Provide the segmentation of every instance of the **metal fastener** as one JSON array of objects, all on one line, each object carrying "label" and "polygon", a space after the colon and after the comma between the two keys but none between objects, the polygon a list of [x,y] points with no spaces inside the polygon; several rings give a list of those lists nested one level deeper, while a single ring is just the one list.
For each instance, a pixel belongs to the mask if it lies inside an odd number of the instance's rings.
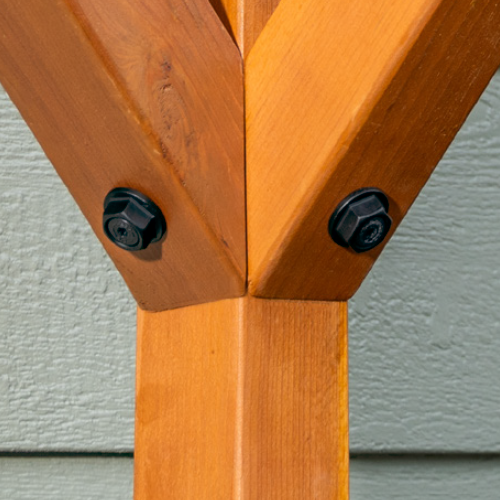
[{"label": "metal fastener", "polygon": [[331,217],[329,223],[329,232],[332,239],[340,246],[349,247],[357,253],[368,251],[376,247],[385,239],[392,225],[392,218],[388,215],[389,203],[387,196],[380,190],[375,188],[363,188],[351,194],[340,203]]},{"label": "metal fastener", "polygon": [[116,188],[109,192],[104,201],[103,228],[108,238],[120,248],[130,251],[136,251],[146,249],[150,244],[161,240],[166,231],[166,224],[164,216],[158,206],[146,196],[140,192],[129,188]]}]

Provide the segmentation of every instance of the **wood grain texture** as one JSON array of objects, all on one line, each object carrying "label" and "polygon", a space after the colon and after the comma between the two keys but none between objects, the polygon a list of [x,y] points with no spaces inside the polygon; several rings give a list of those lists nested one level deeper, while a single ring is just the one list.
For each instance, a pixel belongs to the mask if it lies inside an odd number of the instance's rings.
[{"label": "wood grain texture", "polygon": [[281,0],[210,0],[214,8],[222,21],[237,43],[244,58],[248,55],[258,37],[273,13],[279,4]]},{"label": "wood grain texture", "polygon": [[[207,0],[141,2],[137,0],[120,2],[27,0],[21,4],[1,0],[0,78],[123,276],[140,306],[146,309],[158,310],[243,294],[245,285],[245,259],[243,140],[243,103],[241,61],[237,50]],[[116,247],[105,238],[102,228],[102,204],[107,192],[117,186],[135,187],[152,198],[162,209],[167,219],[168,234],[161,244],[139,253],[128,253]]]},{"label": "wood grain texture", "polygon": [[285,500],[328,499],[347,500],[348,483],[347,347],[346,304],[288,302],[241,298],[154,314],[139,311],[139,330],[137,380],[135,500],[174,499],[244,499],[254,500],[278,498]]},{"label": "wood grain texture", "polygon": [[263,297],[324,300],[345,300],[353,295],[379,255],[383,246],[361,255],[339,247],[330,240],[327,229],[329,217],[339,202],[350,193],[362,187],[377,187],[388,193],[394,232],[500,63],[500,3],[495,1],[445,0],[420,0],[402,3],[389,0],[364,1],[320,0],[306,4],[299,0],[283,0],[254,46],[246,62],[247,161],[249,273],[250,294]]}]

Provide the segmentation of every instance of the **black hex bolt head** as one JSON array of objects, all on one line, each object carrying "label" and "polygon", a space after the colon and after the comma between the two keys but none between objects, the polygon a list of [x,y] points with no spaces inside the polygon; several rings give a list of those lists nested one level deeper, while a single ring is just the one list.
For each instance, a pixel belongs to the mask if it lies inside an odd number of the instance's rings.
[{"label": "black hex bolt head", "polygon": [[162,212],[154,202],[138,191],[128,188],[116,188],[109,192],[104,201],[103,228],[108,238],[120,248],[130,251],[136,251],[145,249],[152,243],[159,241],[166,232],[166,223]]},{"label": "black hex bolt head", "polygon": [[329,223],[329,233],[332,239],[340,246],[349,247],[357,253],[365,252],[376,247],[385,239],[392,225],[392,218],[388,215],[389,205],[388,197],[380,190],[375,188],[363,188],[351,194],[340,203],[331,217]]}]

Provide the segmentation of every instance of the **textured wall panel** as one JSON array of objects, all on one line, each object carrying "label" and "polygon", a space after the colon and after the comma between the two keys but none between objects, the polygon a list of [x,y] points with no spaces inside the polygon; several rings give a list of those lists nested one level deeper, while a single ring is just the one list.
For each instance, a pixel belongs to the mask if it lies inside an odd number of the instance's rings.
[{"label": "textured wall panel", "polygon": [[351,305],[350,395],[351,399],[351,442],[353,450],[401,450],[500,451],[500,306],[500,127],[500,74],[497,75],[399,229]]},{"label": "textured wall panel", "polygon": [[0,97],[0,450],[55,449],[70,450],[131,449],[133,441],[132,430],[134,399],[135,308],[127,289],[83,217],[6,95],[1,92]]},{"label": "textured wall panel", "polygon": [[[351,441],[353,450],[500,450],[500,395],[495,382],[500,379],[500,270],[500,75],[498,75],[351,305]],[[0,92],[0,450],[132,450],[133,440],[135,318],[133,302],[114,268],[7,97]]]},{"label": "textured wall panel", "polygon": [[107,458],[0,458],[0,500],[132,500],[133,460],[129,458]]},{"label": "textured wall panel", "polygon": [[[353,459],[351,466],[351,500],[497,500],[500,489],[500,459],[456,458],[393,458],[373,457],[369,459]],[[126,458],[0,458],[0,500],[132,500],[133,460]]]},{"label": "textured wall panel", "polygon": [[443,457],[439,458],[422,457],[417,459],[409,457],[395,458],[374,457],[370,459],[352,459],[351,474],[351,500],[498,500],[500,488],[500,458],[487,459],[467,456],[461,458],[456,457],[452,458]]}]

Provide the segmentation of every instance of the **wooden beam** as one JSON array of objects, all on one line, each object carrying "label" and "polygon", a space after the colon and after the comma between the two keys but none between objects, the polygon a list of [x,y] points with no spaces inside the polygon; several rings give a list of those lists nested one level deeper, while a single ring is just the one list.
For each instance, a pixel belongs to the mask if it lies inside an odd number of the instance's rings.
[{"label": "wooden beam", "polygon": [[247,297],[158,313],[139,312],[135,464],[135,500],[198,499],[257,500],[277,498],[284,500],[348,500],[347,333],[347,309],[345,303],[325,303],[261,300]]},{"label": "wooden beam", "polygon": [[346,300],[354,294],[384,246],[359,255],[332,242],[328,233],[328,221],[337,204],[352,192],[364,187],[381,188],[389,197],[394,232],[500,63],[500,2],[484,0],[415,0],[410,2],[346,0],[283,0],[260,36],[246,61],[247,171],[247,197],[250,293],[263,297],[324,300]]},{"label": "wooden beam", "polygon": [[[242,295],[245,288],[246,269],[243,122],[243,88],[241,59],[235,46],[207,0],[168,0],[105,2],[97,0],[24,0],[20,2],[0,0],[0,80],[21,112],[126,281],[140,306],[151,311]],[[103,202],[107,192],[116,187],[130,187],[140,190],[159,205],[167,219],[168,235],[162,243],[141,252],[129,253],[115,246],[106,238],[102,229]]]},{"label": "wooden beam", "polygon": [[273,13],[279,4],[281,0],[210,0],[213,6],[222,21],[237,43],[244,58],[247,57],[255,42]]}]

